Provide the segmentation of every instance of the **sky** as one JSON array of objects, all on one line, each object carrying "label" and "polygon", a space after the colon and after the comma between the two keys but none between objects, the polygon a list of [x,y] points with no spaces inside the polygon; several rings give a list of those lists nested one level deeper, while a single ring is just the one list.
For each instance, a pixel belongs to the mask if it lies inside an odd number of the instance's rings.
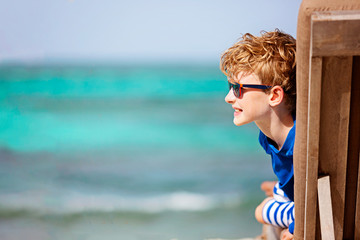
[{"label": "sky", "polygon": [[301,0],[163,0],[41,0],[0,0],[0,63],[13,62],[80,61],[107,61],[122,62],[126,61],[173,62],[218,62],[221,53],[238,40],[242,34],[249,32],[258,36],[262,30],[271,31],[277,28],[296,37],[296,28],[298,11]]}]

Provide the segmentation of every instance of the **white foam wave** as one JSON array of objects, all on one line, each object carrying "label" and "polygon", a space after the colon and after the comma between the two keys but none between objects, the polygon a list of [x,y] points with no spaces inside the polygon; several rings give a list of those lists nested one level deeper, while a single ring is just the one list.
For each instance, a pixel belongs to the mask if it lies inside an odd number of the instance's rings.
[{"label": "white foam wave", "polygon": [[0,195],[0,206],[7,209],[28,210],[43,213],[55,213],[68,214],[92,211],[108,212],[117,211],[131,211],[151,213],[157,213],[165,211],[204,211],[213,209],[219,207],[227,207],[237,205],[241,202],[238,194],[230,194],[218,196],[186,192],[176,192],[154,196],[140,197],[122,196],[107,194],[98,194],[96,195],[82,194],[75,192],[64,194],[60,198],[58,195],[54,196],[46,194],[33,193],[27,192],[28,193]]}]

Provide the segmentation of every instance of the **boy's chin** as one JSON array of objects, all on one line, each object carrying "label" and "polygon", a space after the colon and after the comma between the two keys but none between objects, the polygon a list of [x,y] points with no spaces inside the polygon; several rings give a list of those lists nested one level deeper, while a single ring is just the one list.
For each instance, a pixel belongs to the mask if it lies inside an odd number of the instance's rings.
[{"label": "boy's chin", "polygon": [[238,126],[242,126],[250,122],[240,121],[237,119],[235,117],[233,121],[234,125]]}]

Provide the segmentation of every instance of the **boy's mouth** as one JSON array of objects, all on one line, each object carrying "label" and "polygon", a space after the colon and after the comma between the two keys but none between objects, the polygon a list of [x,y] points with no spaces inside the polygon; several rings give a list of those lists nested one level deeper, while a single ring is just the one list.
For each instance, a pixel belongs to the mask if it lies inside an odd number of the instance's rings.
[{"label": "boy's mouth", "polygon": [[234,108],[233,106],[234,112],[234,117],[236,117],[241,114],[241,113],[243,110],[238,108]]},{"label": "boy's mouth", "polygon": [[233,107],[233,108],[235,111],[236,112],[242,112],[243,110],[242,109]]}]

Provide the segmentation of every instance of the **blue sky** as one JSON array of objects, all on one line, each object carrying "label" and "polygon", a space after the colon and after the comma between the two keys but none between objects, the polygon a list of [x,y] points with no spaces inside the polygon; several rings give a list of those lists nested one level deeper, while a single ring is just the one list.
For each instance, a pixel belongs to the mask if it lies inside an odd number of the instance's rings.
[{"label": "blue sky", "polygon": [[236,41],[242,33],[248,32],[258,35],[261,30],[270,31],[277,28],[295,36],[298,11],[301,0],[224,0],[220,1],[204,0],[134,0],[130,1],[110,0],[0,0],[0,62],[15,61],[25,62],[66,60],[75,61],[135,61],[166,62],[170,61],[211,62],[217,62],[222,52]]}]

